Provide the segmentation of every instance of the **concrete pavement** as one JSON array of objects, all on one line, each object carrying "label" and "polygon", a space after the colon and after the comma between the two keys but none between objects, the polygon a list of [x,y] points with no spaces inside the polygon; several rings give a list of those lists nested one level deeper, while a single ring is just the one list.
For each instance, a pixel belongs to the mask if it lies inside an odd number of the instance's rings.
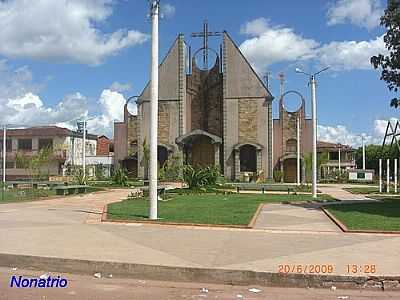
[{"label": "concrete pavement", "polygon": [[320,204],[309,203],[277,204],[265,204],[262,209],[257,219],[254,227],[260,229],[296,231],[323,232],[341,232],[340,228],[328,218],[324,212],[320,208]]},{"label": "concrete pavement", "polygon": [[[339,232],[314,232],[300,231],[294,225],[289,231],[281,230],[252,230],[200,228],[131,224],[101,224],[96,221],[88,222],[88,218],[94,214],[98,218],[102,205],[125,198],[129,190],[117,190],[104,193],[25,203],[0,205],[0,253],[118,262],[158,265],[165,266],[246,270],[264,272],[278,272],[280,265],[323,265],[330,264],[334,266],[332,274],[348,275],[347,264],[367,265],[376,265],[376,275],[400,275],[400,235],[364,234],[347,234]],[[357,271],[355,275],[372,275]]]},{"label": "concrete pavement", "polygon": [[[353,194],[343,189],[347,185],[335,185],[331,184],[333,185],[319,185],[318,188],[321,192],[321,193],[328,194],[340,201],[374,201],[369,198],[366,197],[366,195],[358,194]],[[348,187],[354,186],[356,185],[348,185]]]}]

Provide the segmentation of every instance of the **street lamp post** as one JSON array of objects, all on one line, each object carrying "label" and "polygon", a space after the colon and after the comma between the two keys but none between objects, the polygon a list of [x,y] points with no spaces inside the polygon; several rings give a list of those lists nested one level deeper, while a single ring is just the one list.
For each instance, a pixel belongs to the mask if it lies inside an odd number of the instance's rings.
[{"label": "street lamp post", "polygon": [[7,125],[4,125],[3,128],[3,182],[3,191],[5,191],[6,187],[6,137]]},{"label": "street lamp post", "polygon": [[157,181],[157,157],[158,135],[158,100],[159,78],[158,66],[159,62],[158,58],[159,54],[158,27],[160,0],[151,0],[150,6],[152,23],[152,40],[151,63],[151,88],[150,111],[150,167],[149,186],[150,208],[149,216],[151,220],[156,220],[158,217],[158,204]]},{"label": "street lamp post", "polygon": [[297,117],[297,184],[299,187],[300,183],[300,119],[301,118]]},{"label": "street lamp post", "polygon": [[363,162],[362,160],[363,169],[365,172],[366,166],[366,156],[365,149],[364,134],[361,135],[362,139],[362,146]]},{"label": "street lamp post", "polygon": [[298,68],[296,68],[296,73],[301,73],[309,76],[311,90],[312,106],[312,114],[313,136],[313,149],[312,154],[313,152],[312,167],[312,192],[313,198],[317,198],[317,124],[316,89],[316,81],[315,79],[317,75],[329,69],[329,67],[327,67],[313,74],[309,74],[305,72]]}]

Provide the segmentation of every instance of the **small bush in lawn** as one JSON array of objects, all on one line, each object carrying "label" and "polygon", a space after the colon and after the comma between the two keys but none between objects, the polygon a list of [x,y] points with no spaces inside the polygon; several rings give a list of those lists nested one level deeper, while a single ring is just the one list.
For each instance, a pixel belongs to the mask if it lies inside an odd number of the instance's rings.
[{"label": "small bush in lawn", "polygon": [[283,172],[279,170],[274,170],[273,173],[273,177],[275,182],[281,182],[283,176]]},{"label": "small bush in lawn", "polygon": [[114,173],[113,177],[112,179],[114,184],[121,186],[128,186],[128,177],[127,172],[123,169],[117,169]]}]

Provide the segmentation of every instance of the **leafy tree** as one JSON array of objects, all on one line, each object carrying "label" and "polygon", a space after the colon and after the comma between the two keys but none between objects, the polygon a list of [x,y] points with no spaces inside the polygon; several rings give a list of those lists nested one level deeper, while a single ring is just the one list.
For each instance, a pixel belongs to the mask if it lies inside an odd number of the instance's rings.
[{"label": "leafy tree", "polygon": [[17,167],[24,169],[27,171],[29,177],[32,179],[35,177],[40,179],[42,176],[42,169],[47,166],[47,171],[49,175],[49,167],[50,163],[53,158],[53,149],[50,147],[39,150],[36,154],[27,153],[19,151],[16,155],[16,159]]},{"label": "leafy tree", "polygon": [[[384,41],[389,53],[385,55],[383,54],[379,54],[371,58],[371,62],[375,69],[381,68],[382,70],[380,79],[385,81],[390,91],[397,92],[400,86],[400,0],[388,0],[388,6],[380,20],[380,24],[388,30],[384,36]],[[400,98],[396,97],[391,100],[391,106],[397,107],[400,106]]]},{"label": "leafy tree", "polygon": [[[371,169],[375,170],[375,174],[378,174],[379,170],[379,159],[391,159],[399,158],[400,154],[398,149],[396,145],[391,146],[386,144],[383,148],[379,145],[368,145],[365,147],[366,157],[366,169]],[[362,147],[359,147],[355,153],[355,157],[356,163],[358,168],[362,168]],[[387,164],[384,161],[383,164]],[[386,165],[382,166],[385,168]]]}]

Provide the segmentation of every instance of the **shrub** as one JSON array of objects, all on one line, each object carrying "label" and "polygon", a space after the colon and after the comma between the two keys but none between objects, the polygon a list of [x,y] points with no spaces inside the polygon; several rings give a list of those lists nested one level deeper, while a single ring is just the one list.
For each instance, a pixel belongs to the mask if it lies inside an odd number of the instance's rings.
[{"label": "shrub", "polygon": [[75,182],[79,185],[85,185],[87,184],[87,180],[83,173],[83,169],[81,168],[76,168],[74,171],[74,182]]},{"label": "shrub", "polygon": [[120,168],[120,169],[115,170],[112,180],[114,184],[121,186],[128,186],[128,177],[127,173],[125,169]]},{"label": "shrub", "polygon": [[279,170],[274,170],[273,173],[273,177],[275,182],[281,182],[283,177],[283,172]]},{"label": "shrub", "polygon": [[220,175],[218,167],[212,166],[214,167],[198,168],[194,168],[189,165],[183,166],[183,179],[186,184],[188,184],[189,188],[192,189],[200,188],[206,186],[211,186],[215,185]]}]

